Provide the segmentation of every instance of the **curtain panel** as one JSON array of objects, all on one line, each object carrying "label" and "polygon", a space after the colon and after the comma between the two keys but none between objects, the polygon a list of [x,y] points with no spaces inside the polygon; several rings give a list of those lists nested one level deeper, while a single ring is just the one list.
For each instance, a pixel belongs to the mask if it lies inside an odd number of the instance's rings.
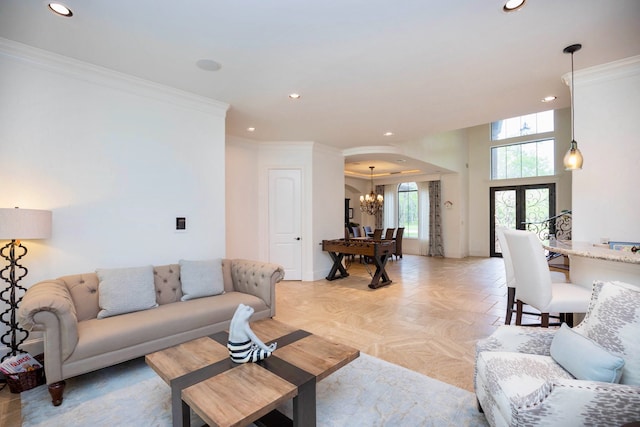
[{"label": "curtain panel", "polygon": [[430,210],[429,195],[429,181],[417,182],[418,190],[418,201],[419,205],[418,209],[419,215],[419,227],[418,231],[419,249],[419,254],[423,256],[429,255],[429,230],[430,226],[429,215]]},{"label": "curtain panel", "polygon": [[428,256],[444,256],[443,240],[442,235],[441,206],[441,181],[429,181],[429,245]]},{"label": "curtain panel", "polygon": [[398,188],[397,184],[390,185],[380,186],[384,192],[384,216],[380,219],[382,220],[379,225],[376,221],[376,228],[395,228],[397,223],[396,212],[397,214],[397,200],[396,202],[397,188]]}]

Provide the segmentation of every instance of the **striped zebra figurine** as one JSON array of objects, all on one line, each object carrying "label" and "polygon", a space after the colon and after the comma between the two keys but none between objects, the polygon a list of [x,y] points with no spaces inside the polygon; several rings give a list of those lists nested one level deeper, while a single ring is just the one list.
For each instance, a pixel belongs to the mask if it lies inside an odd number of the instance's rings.
[{"label": "striped zebra figurine", "polygon": [[250,328],[249,320],[254,312],[253,308],[243,304],[239,304],[230,323],[229,333],[229,337],[227,345],[231,360],[235,363],[241,363],[256,362],[269,357],[276,348],[277,344],[275,342],[268,346],[261,341]]}]

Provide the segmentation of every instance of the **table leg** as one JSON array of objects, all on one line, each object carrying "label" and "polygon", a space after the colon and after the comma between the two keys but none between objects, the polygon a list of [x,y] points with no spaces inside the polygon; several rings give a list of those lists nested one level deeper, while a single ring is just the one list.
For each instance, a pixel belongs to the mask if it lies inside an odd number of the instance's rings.
[{"label": "table leg", "polygon": [[[330,281],[337,279],[348,277],[349,275],[348,273],[342,264],[342,260],[345,254],[328,251],[329,254],[333,261],[333,265],[326,279]],[[340,276],[335,277],[338,271],[340,272]]]},{"label": "table leg", "polygon": [[316,427],[316,388],[315,377],[314,379],[305,383],[298,387],[298,395],[293,398],[293,427]]},{"label": "table leg", "polygon": [[[392,254],[384,254],[381,256],[374,256],[372,257],[376,266],[376,271],[373,277],[371,282],[368,286],[373,289],[388,285],[393,282],[388,276],[385,269],[386,264],[391,255]],[[383,281],[380,282],[381,277]]]},{"label": "table leg", "polygon": [[172,407],[172,423],[173,427],[190,427],[190,409],[188,405],[182,400],[181,395],[182,389],[178,387],[172,387],[171,393]]}]

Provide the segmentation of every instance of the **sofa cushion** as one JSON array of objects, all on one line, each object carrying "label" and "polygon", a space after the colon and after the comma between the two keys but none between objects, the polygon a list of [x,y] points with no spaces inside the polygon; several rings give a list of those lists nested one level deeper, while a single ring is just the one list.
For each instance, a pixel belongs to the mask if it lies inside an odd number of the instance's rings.
[{"label": "sofa cushion", "polygon": [[96,318],[100,319],[116,315],[126,313],[157,307],[153,271],[153,266],[149,266],[128,268],[110,269],[101,269],[95,270],[99,280],[98,289],[100,310]]},{"label": "sofa cushion", "polygon": [[625,362],[622,358],[611,354],[596,343],[573,330],[563,323],[560,328],[556,333],[550,348],[551,357],[565,369],[578,379],[614,383],[618,383],[620,379]]},{"label": "sofa cushion", "polygon": [[640,288],[618,281],[608,282],[594,281],[593,294],[589,312],[583,321],[574,329],[595,342],[608,351],[623,358],[625,363],[619,383],[640,386],[640,338]]},{"label": "sofa cushion", "polygon": [[181,299],[183,301],[204,297],[222,294],[224,291],[224,283],[222,265],[222,259],[214,259],[210,260],[202,260],[196,261],[180,260],[180,277],[183,295]]},{"label": "sofa cushion", "polygon": [[75,350],[71,356],[65,363],[80,361],[106,353],[137,346],[141,344],[190,332],[208,325],[213,325],[230,321],[235,311],[240,303],[254,307],[255,314],[267,312],[269,309],[262,300],[254,296],[238,292],[229,292],[221,295],[162,305],[152,310],[140,311],[102,319],[92,319],[78,324],[79,341]]},{"label": "sofa cushion", "polygon": [[169,264],[171,265],[158,266],[154,267],[154,281],[156,296],[156,302],[160,305],[176,302],[181,300],[182,294],[180,279],[180,266],[177,264]]}]

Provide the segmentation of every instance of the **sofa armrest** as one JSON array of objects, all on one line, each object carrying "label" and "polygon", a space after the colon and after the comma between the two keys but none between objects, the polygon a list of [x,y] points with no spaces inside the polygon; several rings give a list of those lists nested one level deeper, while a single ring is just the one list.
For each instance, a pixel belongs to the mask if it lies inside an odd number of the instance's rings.
[{"label": "sofa armrest", "polygon": [[61,363],[72,354],[78,342],[78,332],[76,310],[69,290],[61,280],[52,280],[40,282],[28,288],[20,304],[18,311],[18,322],[25,329],[29,331],[41,331],[44,335],[45,370],[48,382],[62,380]]},{"label": "sofa armrest", "polygon": [[262,299],[271,310],[271,317],[275,316],[275,284],[281,281],[284,277],[284,270],[282,266],[276,264],[263,262],[240,259],[233,259],[231,266],[231,273],[234,290],[250,294]]},{"label": "sofa armrest", "polygon": [[555,379],[547,382],[539,389],[518,401],[518,408],[514,413],[514,425],[531,425],[538,424],[542,415],[546,424],[551,425],[565,425],[570,422],[581,421],[594,425],[611,425],[619,426],[636,421],[640,418],[640,387],[629,385],[572,379]]},{"label": "sofa armrest", "polygon": [[484,351],[495,351],[514,352],[549,356],[551,343],[556,332],[556,329],[538,328],[519,326],[502,325],[488,337],[479,341],[476,345],[476,355]]}]

